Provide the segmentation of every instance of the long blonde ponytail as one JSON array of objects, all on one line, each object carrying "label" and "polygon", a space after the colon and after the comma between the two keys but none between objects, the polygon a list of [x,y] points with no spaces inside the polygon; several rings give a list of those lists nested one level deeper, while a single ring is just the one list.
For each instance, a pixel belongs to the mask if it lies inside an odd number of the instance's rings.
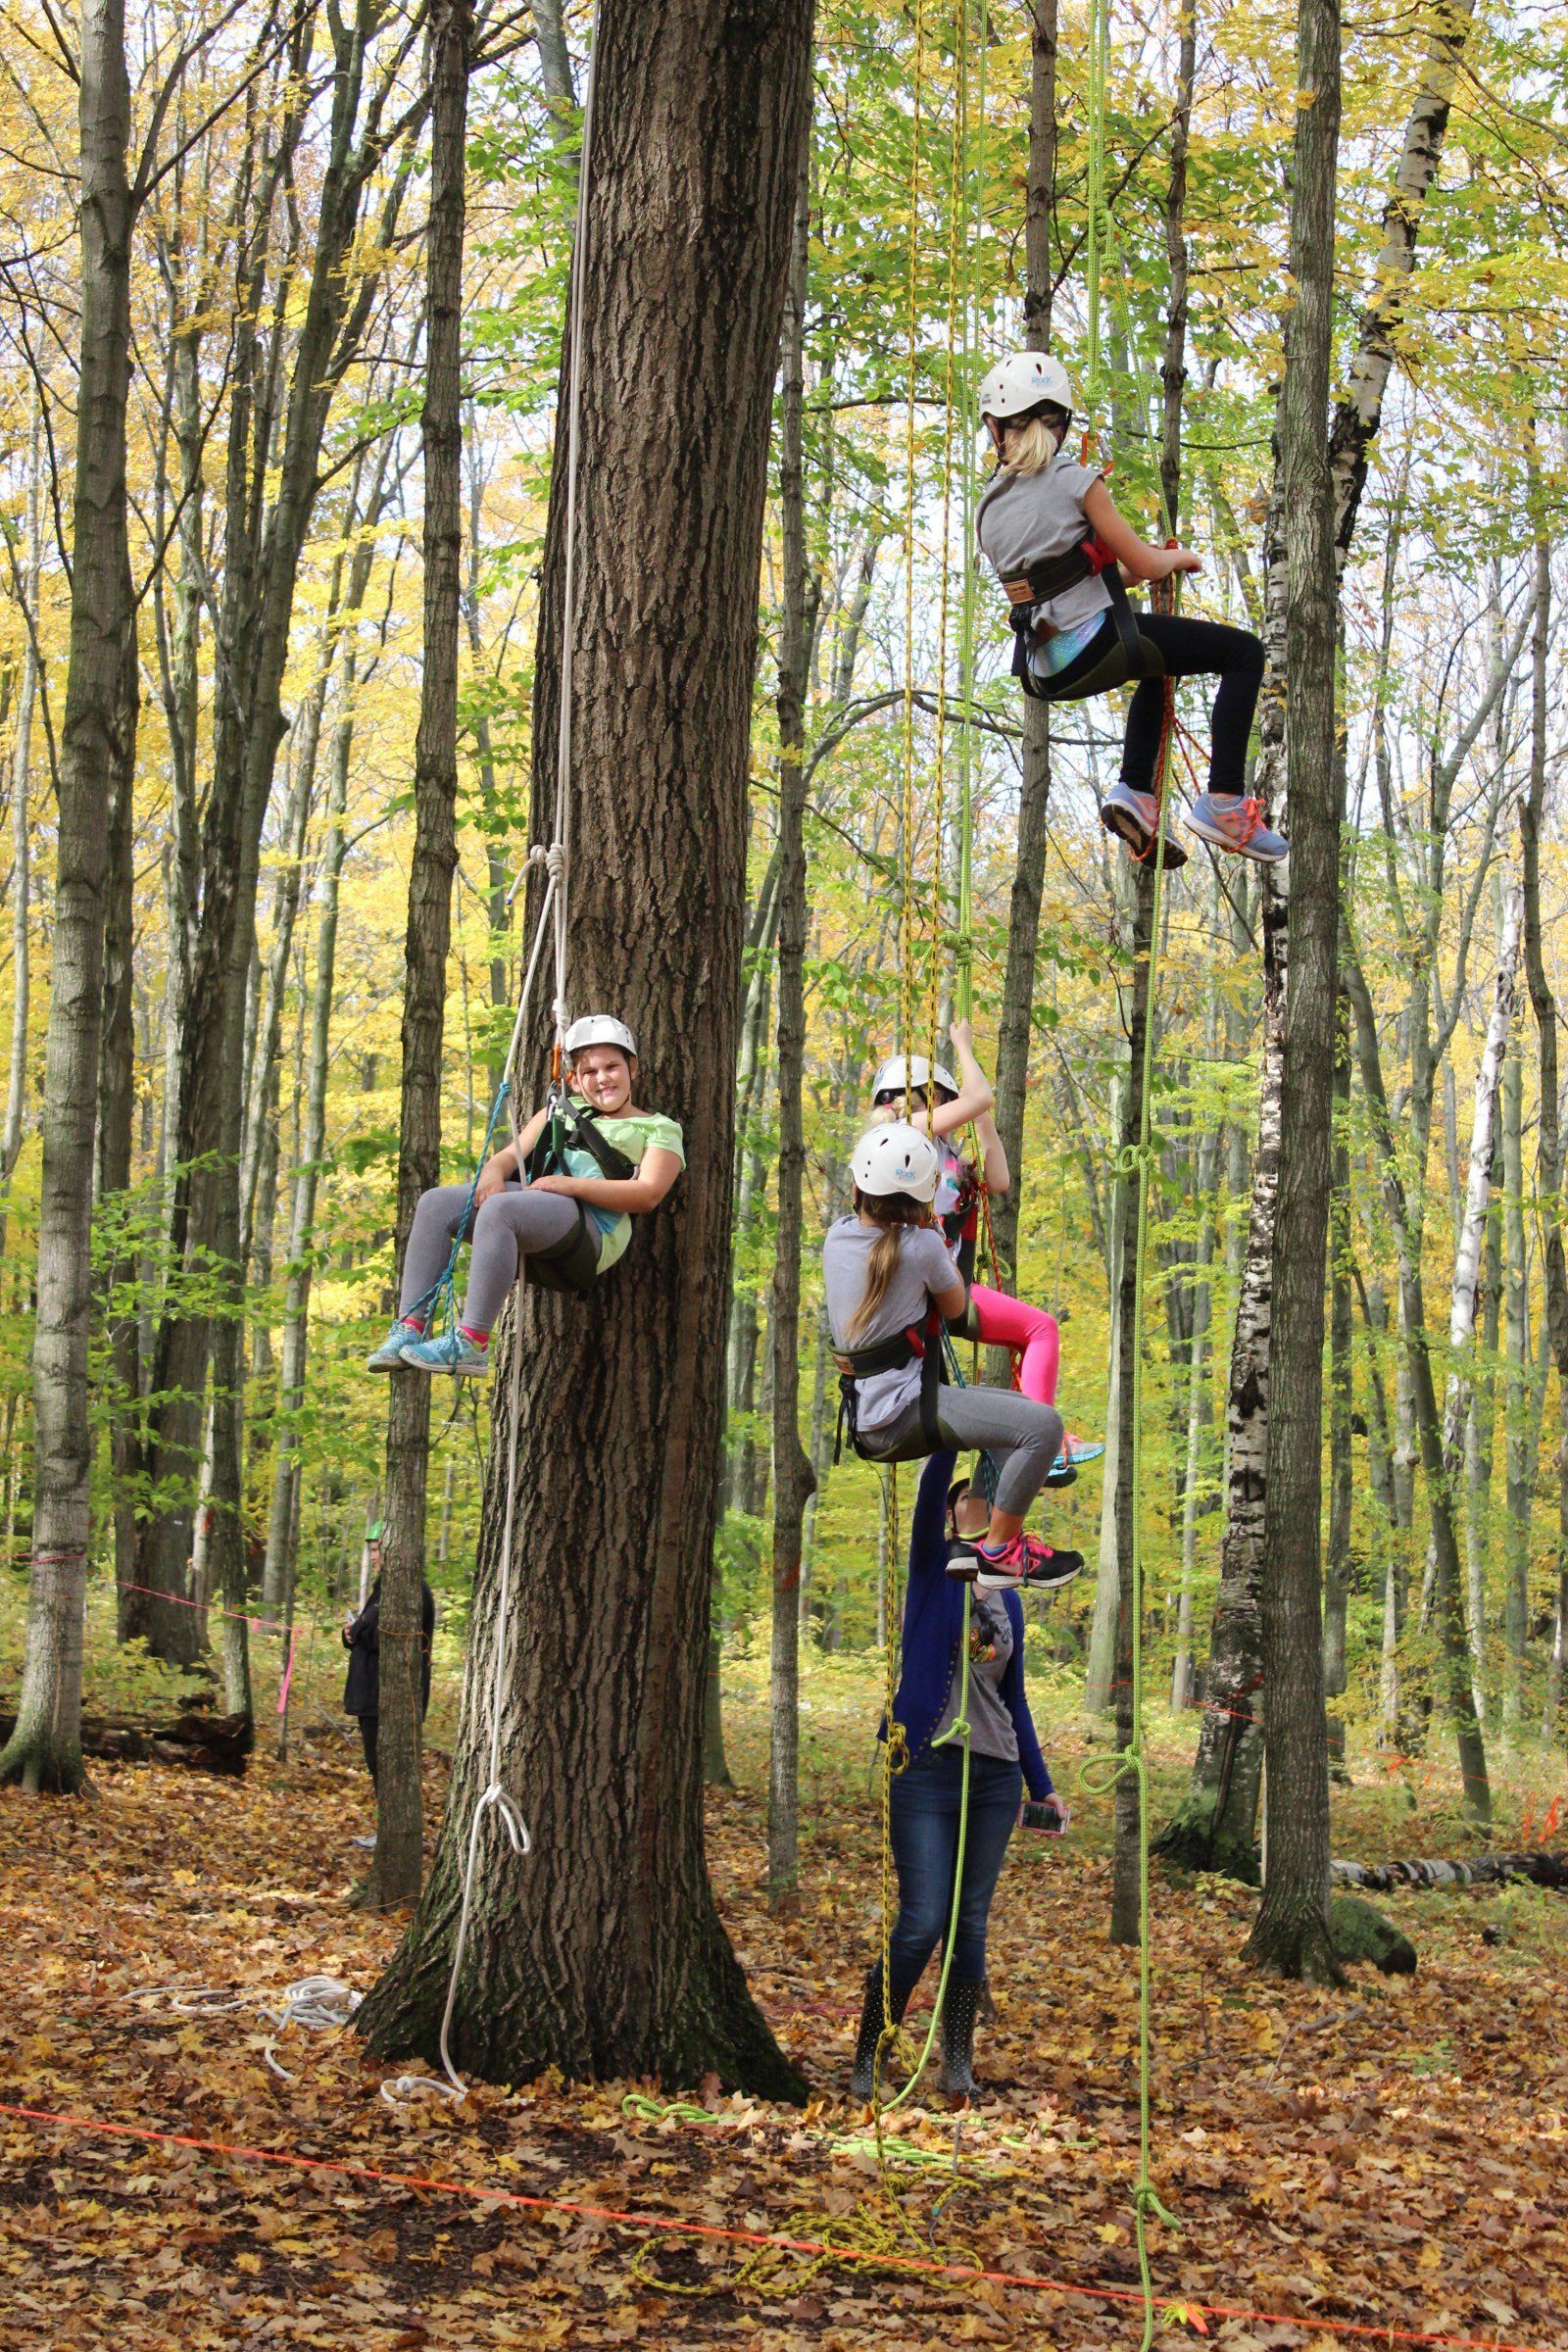
[{"label": "long blonde ponytail", "polygon": [[854,1202],[858,1213],[881,1228],[867,1257],[865,1292],[844,1330],[846,1342],[853,1347],[876,1317],[889,1292],[900,1263],[903,1229],[923,1227],[930,1221],[930,1206],[905,1194],[878,1196],[861,1194],[857,1188]]}]

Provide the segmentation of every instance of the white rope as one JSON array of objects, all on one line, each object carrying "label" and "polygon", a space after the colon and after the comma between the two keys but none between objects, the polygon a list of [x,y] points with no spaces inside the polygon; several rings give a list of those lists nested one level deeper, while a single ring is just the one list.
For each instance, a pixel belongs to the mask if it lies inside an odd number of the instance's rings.
[{"label": "white rope", "polygon": [[259,2020],[276,2029],[267,2039],[263,2054],[270,2069],[286,2082],[296,2079],[274,2056],[276,2043],[292,2025],[317,2033],[340,2030],[352,2020],[364,1997],[342,1981],[326,1975],[311,1975],[285,1987],[281,1995],[260,1990],[182,1984],[137,1987],[122,1997],[135,2003],[164,1999],[176,2015],[203,2019],[252,2009]]}]

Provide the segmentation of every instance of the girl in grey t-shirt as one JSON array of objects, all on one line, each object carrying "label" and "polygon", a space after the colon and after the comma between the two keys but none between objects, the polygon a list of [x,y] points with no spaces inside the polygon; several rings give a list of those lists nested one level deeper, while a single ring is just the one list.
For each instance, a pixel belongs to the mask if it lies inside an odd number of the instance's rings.
[{"label": "girl in grey t-shirt", "polygon": [[1063,1424],[1054,1406],[1004,1390],[943,1385],[932,1401],[921,1393],[928,1351],[942,1348],[942,1327],[964,1314],[968,1296],[939,1231],[929,1222],[942,1157],[931,1138],[909,1123],[887,1120],[861,1137],[853,1156],[854,1211],[830,1227],[822,1249],[826,1303],[854,1442],[863,1456],[892,1462],[925,1457],[940,1446],[990,1451],[1000,1475],[990,1525],[978,1544],[955,1546],[950,1571],[992,1592],[1027,1583],[1054,1588],[1071,1581],[1083,1565],[1080,1553],[1055,1550],[1023,1531],[1023,1521],[1062,1446]]},{"label": "girl in grey t-shirt", "polygon": [[[1013,597],[1023,681],[1056,700],[1106,690],[1116,680],[1099,677],[1119,641],[1110,591],[1098,572],[1046,599],[1029,598],[1029,575],[1093,540],[1102,566],[1113,559],[1125,580],[1154,582],[1202,568],[1192,550],[1147,545],[1117,512],[1100,468],[1073,461],[1062,447],[1072,419],[1072,392],[1064,368],[1040,353],[1021,353],[999,362],[982,382],[979,403],[1000,463],[977,512],[978,545]],[[1261,641],[1250,631],[1172,613],[1138,613],[1139,681],[1129,709],[1119,780],[1102,805],[1101,819],[1141,860],[1151,854],[1159,824],[1153,778],[1163,723],[1163,679],[1208,674],[1219,679],[1211,713],[1208,788],[1188,812],[1185,823],[1200,839],[1261,863],[1285,858],[1288,844],[1263,824],[1261,805],[1246,792],[1246,757],[1264,664]],[[1185,863],[1185,851],[1167,841],[1167,865]]]}]

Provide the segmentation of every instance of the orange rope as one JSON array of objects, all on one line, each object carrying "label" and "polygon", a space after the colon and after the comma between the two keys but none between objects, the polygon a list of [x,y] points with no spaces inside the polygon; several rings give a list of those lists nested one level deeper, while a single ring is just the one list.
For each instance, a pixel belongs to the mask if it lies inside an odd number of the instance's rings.
[{"label": "orange rope", "polygon": [[[577,2200],[537,2196],[494,2186],[403,2173],[336,2160],[316,2159],[209,2138],[0,2102],[0,2114],[39,2126],[83,2131],[141,2143],[184,2148],[252,2163],[444,2194],[529,2212],[559,2212],[642,2230],[744,2244],[971,2283],[978,2281],[1142,2306],[1141,2290],[1077,2282],[1032,2274],[1005,2273],[891,2252],[829,2246],[816,2240],[609,2208]],[[1317,2312],[1309,2318],[1203,2303],[1183,2296],[1170,2299],[1167,2307],[1211,2317],[1296,2328],[1385,2342],[1447,2347],[1447,2352],[1550,2352],[1546,2347],[1334,2319]]]}]

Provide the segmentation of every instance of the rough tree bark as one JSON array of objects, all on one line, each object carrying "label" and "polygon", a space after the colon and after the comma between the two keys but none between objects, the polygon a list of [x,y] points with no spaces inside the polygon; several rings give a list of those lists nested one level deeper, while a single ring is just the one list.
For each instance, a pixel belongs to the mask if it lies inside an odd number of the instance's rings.
[{"label": "rough tree bark", "polygon": [[1288,794],[1292,844],[1281,1089],[1280,1176],[1271,1264],[1273,1318],[1261,1599],[1268,1870],[1247,1956],[1261,1967],[1312,1982],[1341,1982],[1328,1929],[1329,1803],[1321,1644],[1322,1350],[1332,1144],[1340,842],[1344,774],[1336,750],[1336,607],[1333,487],[1326,443],[1331,366],[1336,177],[1341,113],[1341,35],[1338,0],[1304,0],[1298,23],[1296,129],[1293,152],[1290,269],[1297,299],[1287,323],[1278,429],[1287,555]]},{"label": "rough tree bark", "polygon": [[[1352,1310],[1349,1151],[1344,1123],[1348,1109],[1351,1065],[1348,1003],[1342,989],[1336,997],[1329,1283],[1330,1308],[1330,1396],[1329,1419],[1330,1494],[1323,1621],[1323,1685],[1325,1699],[1342,1696],[1347,1689],[1347,1624],[1348,1599],[1354,1576],[1352,1419],[1353,1405]],[[1344,1720],[1338,1716],[1329,1723],[1331,1768],[1336,1778],[1344,1778]]]},{"label": "rough tree bark", "polygon": [[41,1118],[43,1149],[34,1349],[35,1447],[32,1545],[25,1656],[16,1726],[0,1757],[0,1779],[19,1780],[29,1792],[74,1790],[83,1783],[80,1736],[82,1643],[92,1448],[87,1391],[94,1132],[101,1034],[108,817],[118,795],[128,795],[134,764],[135,620],[126,533],[126,411],[129,376],[129,293],[133,202],[126,170],[130,102],[124,56],[122,0],[82,0],[79,38],[79,92],[81,300],[69,662],[61,744],[50,1004]]},{"label": "rough tree bark", "polygon": [[[1131,947],[1133,970],[1128,1028],[1128,1067],[1119,1139],[1125,1172],[1119,1177],[1121,1233],[1116,1328],[1117,1445],[1115,1459],[1115,1556],[1117,1600],[1113,1690],[1117,1745],[1124,1753],[1132,1747],[1134,1648],[1143,1637],[1134,1606],[1133,1549],[1142,1498],[1134,1479],[1135,1382],[1144,1334],[1138,1311],[1140,1201],[1148,1174],[1134,1153],[1142,1139],[1145,1041],[1152,1012],[1150,988],[1155,877],[1152,864],[1139,863],[1133,872],[1134,902]],[[1136,1774],[1127,1770],[1116,1780],[1114,1795],[1114,1852],[1109,1934],[1111,1942],[1136,1944],[1139,1939],[1141,1897],[1141,1786]]]},{"label": "rough tree bark", "polygon": [[807,1020],[805,983],[808,908],[804,821],[806,798],[806,693],[819,584],[808,562],[804,480],[805,318],[808,254],[809,195],[808,159],[802,154],[781,338],[780,486],[783,602],[778,660],[779,789],[779,914],[776,1025],[778,1103],[777,1207],[771,1318],[773,1495],[769,1705],[768,1894],[773,1911],[791,1915],[799,1906],[799,1595],[805,1508],[816,1476],[799,1436],[799,1344],[805,1144],[803,1102]]},{"label": "rough tree bark", "polygon": [[[433,129],[426,249],[426,362],[421,432],[423,483],[423,656],[414,789],[416,833],[410,875],[403,1011],[396,1262],[399,1272],[418,1197],[439,1181],[443,1041],[452,885],[458,858],[456,830],[458,689],[462,577],[463,455],[461,374],[467,90],[472,24],[470,0],[434,0],[429,17],[427,66]],[[430,1376],[399,1367],[390,1375],[381,1595],[381,1657],[376,1845],[367,1884],[367,1901],[388,1908],[415,1898],[422,1877],[420,1650],[430,1408]]]},{"label": "rough tree bark", "polygon": [[[572,2075],[720,2079],[783,2097],[804,2089],[756,2009],[716,1914],[703,1857],[700,1726],[722,1402],[722,1331],[728,1284],[749,735],[768,417],[808,84],[810,0],[604,0],[585,308],[571,924],[574,995],[623,1009],[643,1044],[647,1095],[683,1123],[688,1166],[669,1204],[642,1225],[614,1277],[587,1303],[530,1292],[503,1348],[466,1692],[448,1812],[430,1880],[404,1944],[360,2016],[377,2053],[436,2053],[471,1807],[486,1782],[490,1676],[500,1675],[505,1778],[530,1822],[537,1853],[521,1864],[494,1832],[482,1838],[470,1940],[454,2012],[458,2062],[489,2080],[518,2081],[553,2063]],[[535,731],[537,812],[552,807],[562,606],[564,468],[548,525]],[[497,1621],[498,1547],[506,1475],[516,1447],[517,1534],[512,1624]],[[526,1351],[520,1427],[508,1412],[511,1348]]]}]

